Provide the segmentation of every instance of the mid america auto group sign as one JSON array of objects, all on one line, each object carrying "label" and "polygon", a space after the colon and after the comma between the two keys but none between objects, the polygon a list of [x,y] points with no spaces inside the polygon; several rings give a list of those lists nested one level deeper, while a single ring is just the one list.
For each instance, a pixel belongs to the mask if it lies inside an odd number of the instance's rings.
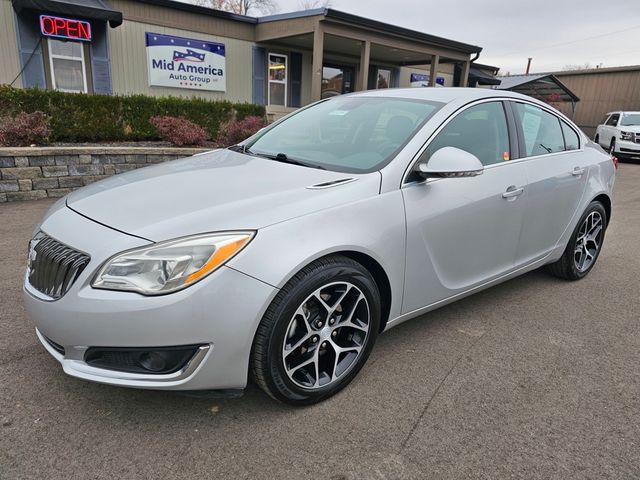
[{"label": "mid america auto group sign", "polygon": [[148,66],[149,85],[200,90],[219,91],[226,91],[226,77],[225,44],[147,32],[146,37],[146,46]]}]

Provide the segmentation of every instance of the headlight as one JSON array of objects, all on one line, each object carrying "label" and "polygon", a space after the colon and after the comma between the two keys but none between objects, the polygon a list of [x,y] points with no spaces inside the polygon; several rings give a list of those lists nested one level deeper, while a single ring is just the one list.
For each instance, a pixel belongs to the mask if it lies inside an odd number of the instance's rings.
[{"label": "headlight", "polygon": [[164,294],[177,291],[197,282],[224,264],[244,248],[254,236],[254,232],[234,232],[232,233],[204,234],[159,243],[121,253],[111,258],[102,266],[92,282],[94,288],[137,292],[146,295]]},{"label": "headlight", "polygon": [[634,139],[634,133],[632,132],[627,132],[621,131],[621,140],[629,141],[633,141]]}]

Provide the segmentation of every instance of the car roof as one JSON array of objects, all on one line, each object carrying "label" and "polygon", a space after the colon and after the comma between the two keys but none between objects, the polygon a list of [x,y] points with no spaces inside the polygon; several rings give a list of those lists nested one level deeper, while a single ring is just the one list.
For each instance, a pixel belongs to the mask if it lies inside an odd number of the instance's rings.
[{"label": "car roof", "polygon": [[518,93],[509,91],[480,88],[446,87],[423,87],[421,88],[400,88],[371,90],[349,94],[348,96],[406,98],[424,100],[437,102],[448,103],[459,100],[463,100],[472,101],[477,99],[492,98],[508,98],[532,100],[532,98]]}]

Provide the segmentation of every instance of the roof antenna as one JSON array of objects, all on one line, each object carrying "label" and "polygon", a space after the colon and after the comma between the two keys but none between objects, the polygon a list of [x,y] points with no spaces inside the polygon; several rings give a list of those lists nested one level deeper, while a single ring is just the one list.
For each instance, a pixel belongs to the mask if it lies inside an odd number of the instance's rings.
[{"label": "roof antenna", "polygon": [[532,59],[533,58],[529,57],[528,60],[525,74],[528,75],[530,72],[530,70]]}]

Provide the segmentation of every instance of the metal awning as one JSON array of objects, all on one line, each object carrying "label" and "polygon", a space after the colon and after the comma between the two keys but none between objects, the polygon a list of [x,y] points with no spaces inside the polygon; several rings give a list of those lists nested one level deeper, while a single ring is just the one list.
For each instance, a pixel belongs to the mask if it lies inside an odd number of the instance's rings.
[{"label": "metal awning", "polygon": [[545,101],[555,101],[570,102],[574,103],[580,101],[578,97],[556,77],[552,74],[538,74],[534,75],[518,75],[501,77],[502,82],[497,88],[503,90],[508,90],[520,93]]},{"label": "metal awning", "polygon": [[469,71],[469,80],[470,84],[489,85],[501,85],[501,80],[497,78],[493,75],[486,71],[476,67],[472,64]]},{"label": "metal awning", "polygon": [[33,10],[44,13],[50,13],[78,17],[91,20],[108,21],[110,26],[114,28],[122,24],[123,20],[122,13],[113,9],[108,0],[12,0],[13,8],[18,14],[25,9]]}]

